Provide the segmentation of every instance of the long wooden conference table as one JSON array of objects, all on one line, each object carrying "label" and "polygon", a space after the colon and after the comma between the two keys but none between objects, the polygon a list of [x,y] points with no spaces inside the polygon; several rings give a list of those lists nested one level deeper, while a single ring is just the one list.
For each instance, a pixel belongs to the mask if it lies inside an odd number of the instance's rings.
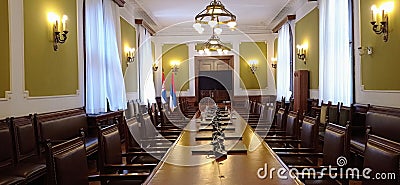
[{"label": "long wooden conference table", "polygon": [[[221,121],[225,125],[225,145],[228,155],[226,159],[220,161],[207,154],[196,154],[192,151],[204,151],[211,150],[212,146],[210,145],[212,132],[207,126],[207,121],[201,121],[198,119],[192,119],[186,126],[177,140],[168,151],[156,168],[152,172],[144,184],[153,185],[202,185],[209,184],[216,185],[220,184],[233,185],[280,184],[303,184],[297,179],[290,178],[287,168],[279,159],[269,146],[265,143],[261,137],[257,135],[241,116],[234,112],[232,118],[226,121]],[[278,178],[277,170],[282,168],[287,169],[285,173],[279,175],[289,177],[287,178]],[[259,175],[264,175],[265,171],[269,173],[266,178],[260,178],[258,174],[260,168],[264,168]],[[276,169],[272,174],[272,179],[270,172],[272,168]],[[264,169],[266,165],[269,169]]]}]

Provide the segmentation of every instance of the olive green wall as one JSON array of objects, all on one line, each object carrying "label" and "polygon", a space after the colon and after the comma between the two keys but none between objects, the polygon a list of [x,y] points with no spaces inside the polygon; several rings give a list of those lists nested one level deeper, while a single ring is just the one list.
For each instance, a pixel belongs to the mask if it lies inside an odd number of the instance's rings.
[{"label": "olive green wall", "polygon": [[[309,81],[310,79],[310,89],[318,89],[319,85],[319,12],[318,8],[316,8],[296,23],[295,30],[295,46],[305,44],[303,43],[308,43],[308,48],[306,52],[306,63],[296,57],[295,70],[309,70],[310,74]],[[295,50],[297,53],[297,48]]]},{"label": "olive green wall", "polygon": [[10,66],[9,45],[9,30],[8,9],[8,0],[0,0],[0,39],[2,43],[0,46],[0,94],[0,98],[5,98],[5,91],[10,91]]},{"label": "olive green wall", "polygon": [[136,46],[136,29],[124,19],[121,17],[120,16],[121,33],[121,37],[122,51],[121,56],[122,54],[122,70],[125,71],[127,67],[125,47],[133,48],[137,49]]},{"label": "olive green wall", "polygon": [[189,84],[187,83],[189,80],[189,49],[187,45],[185,44],[166,44],[162,46],[162,66],[165,76],[166,80],[165,87],[168,91],[170,89],[171,75],[170,73],[172,73],[170,64],[172,60],[173,61],[176,60],[180,62],[179,69],[175,76],[175,87],[176,91],[187,91],[189,88]]},{"label": "olive green wall", "polygon": [[[135,62],[130,64],[129,66],[129,70],[127,70],[127,59],[125,49],[125,47],[133,48],[137,49],[136,46],[136,32],[135,28],[124,19],[120,16],[121,34],[121,42],[122,54],[121,52],[122,58],[122,69],[124,74],[126,90],[128,92],[137,92],[138,87],[137,70],[137,61],[135,58]],[[126,72],[130,72],[127,75]]]},{"label": "olive green wall", "polygon": [[[267,86],[267,73],[268,69],[267,64],[268,66],[267,59],[267,44],[264,42],[242,42],[239,47],[240,59],[240,78],[242,79],[241,88],[250,89],[265,89]],[[251,60],[258,60],[258,68],[254,75],[251,71],[248,62]]]},{"label": "olive green wall", "polygon": [[[30,96],[45,96],[64,95],[75,94],[79,84],[78,77],[77,27],[77,5],[75,0],[61,0],[57,1],[51,0],[24,0],[23,4],[24,8],[24,40],[25,88],[29,93]],[[52,28],[48,20],[48,12],[53,12],[61,16],[64,14],[68,16],[67,27],[69,31],[68,35],[68,39],[65,43],[60,45],[58,51],[53,50]]]},{"label": "olive green wall", "polygon": [[377,35],[372,31],[372,27],[370,23],[371,19],[371,7],[374,3],[378,7],[380,7],[382,3],[390,1],[370,0],[362,0],[360,3],[360,14],[361,18],[360,22],[361,28],[361,45],[365,47],[369,46],[373,47],[373,55],[368,55],[366,54],[361,57],[361,69],[362,83],[367,90],[400,90],[400,72],[399,74],[400,64],[398,53],[400,49],[400,1],[390,0],[394,2],[394,9],[389,15],[389,37],[388,42],[384,42],[382,35]]}]

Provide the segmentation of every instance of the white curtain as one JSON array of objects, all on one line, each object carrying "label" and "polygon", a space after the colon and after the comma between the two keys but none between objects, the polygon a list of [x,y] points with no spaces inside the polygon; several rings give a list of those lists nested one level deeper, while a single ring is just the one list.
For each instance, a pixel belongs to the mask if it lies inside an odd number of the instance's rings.
[{"label": "white curtain", "polygon": [[106,71],[107,93],[107,97],[109,101],[109,106],[112,111],[115,111],[121,109],[126,109],[127,104],[124,80],[122,70],[119,51],[118,48],[116,29],[116,25],[115,21],[117,16],[116,14],[117,10],[116,11],[117,5],[110,0],[103,0],[104,20],[104,26],[105,40],[104,38],[105,46],[105,59]]},{"label": "white curtain", "polygon": [[152,64],[153,64],[152,54],[151,37],[149,32],[141,25],[139,27],[139,53],[139,76],[140,74],[139,92],[141,101],[145,103],[148,102],[152,103],[156,102],[155,99],[155,89],[154,84]]},{"label": "white curtain", "polygon": [[277,100],[280,100],[282,96],[286,97],[286,99],[290,99],[288,98],[291,97],[292,92],[290,90],[290,79],[292,74],[290,72],[291,50],[292,46],[290,42],[291,38],[290,27],[290,25],[291,24],[287,23],[282,26],[278,33],[278,45],[277,66]]},{"label": "white curtain", "polygon": [[86,109],[87,113],[95,113],[104,112],[107,110],[106,93],[106,80],[105,76],[106,68],[104,61],[105,59],[104,36],[103,27],[104,29],[103,20],[102,0],[85,0],[85,26],[86,60]]},{"label": "white curtain", "polygon": [[348,106],[352,103],[352,77],[350,55],[349,42],[350,38],[349,33],[349,13],[348,11],[349,7],[348,0],[321,0],[320,3],[320,39],[319,47],[320,45],[319,64],[319,100],[332,101],[332,103],[342,102]]}]

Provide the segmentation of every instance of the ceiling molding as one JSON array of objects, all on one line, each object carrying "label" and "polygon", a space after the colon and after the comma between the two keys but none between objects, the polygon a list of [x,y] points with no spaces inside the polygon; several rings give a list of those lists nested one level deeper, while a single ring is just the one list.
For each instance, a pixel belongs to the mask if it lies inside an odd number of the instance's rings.
[{"label": "ceiling molding", "polygon": [[152,30],[156,31],[160,30],[160,24],[157,20],[157,19],[147,13],[148,12],[143,6],[141,0],[128,0],[127,4],[131,5],[134,9],[135,14],[135,18],[139,19],[143,19],[146,23]]}]

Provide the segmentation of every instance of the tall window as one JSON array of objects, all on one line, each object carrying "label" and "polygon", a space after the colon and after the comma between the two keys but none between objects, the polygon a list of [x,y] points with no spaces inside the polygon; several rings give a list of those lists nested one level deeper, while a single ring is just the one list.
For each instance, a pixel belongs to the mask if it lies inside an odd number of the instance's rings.
[{"label": "tall window", "polygon": [[349,17],[349,0],[320,0],[320,41],[319,45],[320,49],[319,76],[319,99],[326,101],[331,101],[335,104],[338,102],[342,102],[347,106],[352,103],[353,91],[353,78],[351,54],[349,46],[351,46],[351,33]]},{"label": "tall window", "polygon": [[278,52],[277,61],[278,59],[277,66],[277,99],[279,100],[282,96],[287,98],[288,99],[290,98],[292,94],[291,87],[292,82],[291,78],[292,78],[293,67],[292,62],[293,58],[292,51],[292,34],[289,22],[285,24],[284,24],[280,30],[278,32],[279,36],[278,37]]}]

